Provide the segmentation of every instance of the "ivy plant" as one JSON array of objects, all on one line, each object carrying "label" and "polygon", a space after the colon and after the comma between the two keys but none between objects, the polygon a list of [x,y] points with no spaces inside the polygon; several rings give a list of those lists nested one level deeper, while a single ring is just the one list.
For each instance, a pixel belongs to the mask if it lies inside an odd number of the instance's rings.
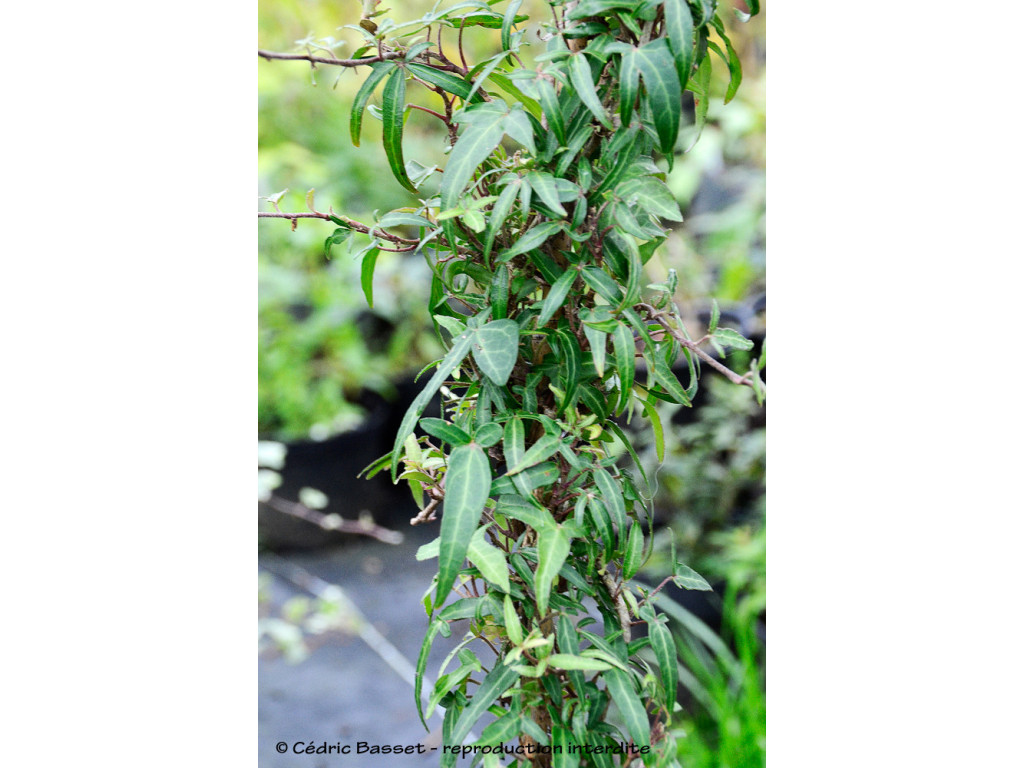
[{"label": "ivy plant", "polygon": [[[336,225],[325,248],[347,244],[362,262],[362,286],[372,302],[373,272],[381,250],[419,254],[431,267],[428,306],[447,353],[423,372],[426,382],[402,421],[391,452],[366,469],[408,483],[421,508],[414,525],[440,519],[439,536],[417,555],[438,560],[438,574],[423,599],[429,621],[417,668],[416,704],[424,721],[438,705],[444,709],[442,767],[470,753],[486,765],[576,766],[677,765],[672,725],[678,680],[677,647],[651,592],[629,583],[654,548],[650,481],[620,423],[638,413],[649,420],[661,457],[664,451],[658,401],[690,405],[705,365],[764,396],[758,359],[741,375],[711,354],[753,346],[712,316],[706,335],[693,339],[679,318],[674,273],[663,284],[645,285],[644,266],[682,215],[664,180],[676,158],[681,127],[690,121],[683,94],[691,92],[696,136],[707,115],[712,61],[717,56],[730,73],[726,103],[740,85],[741,71],[716,0],[553,0],[540,20],[521,12],[524,3],[466,0],[401,23],[365,0],[362,17],[349,26],[364,42],[349,60],[316,53],[259,53],[263,57],[356,69],[366,74],[351,111],[349,135],[358,146],[367,114],[379,119],[390,172],[410,194],[410,204],[364,224],[331,211],[260,213],[268,217],[324,219]],[[443,122],[448,145],[423,162],[405,159],[402,134],[411,109]],[[432,642],[459,621],[470,623],[465,638],[445,664],[432,691],[421,690]],[[493,35],[497,51],[471,64],[463,53],[463,35]],[[709,589],[707,581],[673,556],[673,581],[685,588]],[[538,30],[543,46],[526,46],[528,30]],[[476,734],[480,719],[488,712],[495,718]],[[439,412],[426,413],[435,396],[442,400]],[[421,191],[439,176],[436,195]],[[628,453],[632,474],[617,464]],[[759,11],[757,0],[746,0],[750,15]]]}]

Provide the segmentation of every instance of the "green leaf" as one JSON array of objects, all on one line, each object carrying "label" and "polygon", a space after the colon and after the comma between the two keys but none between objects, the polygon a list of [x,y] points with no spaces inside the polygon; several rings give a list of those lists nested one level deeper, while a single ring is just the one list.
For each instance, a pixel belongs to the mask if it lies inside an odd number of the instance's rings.
[{"label": "green leaf", "polygon": [[620,538],[626,534],[627,520],[622,488],[604,468],[598,467],[593,470],[593,478],[596,483],[602,499],[613,521],[618,528]]},{"label": "green leaf", "polygon": [[454,447],[449,458],[445,484],[445,495],[441,525],[437,600],[440,604],[448,595],[460,570],[490,491],[491,475],[489,462],[483,450],[475,444]]},{"label": "green leaf", "polygon": [[712,299],[712,307],[707,332],[710,334],[714,334],[718,327],[718,323],[720,318],[720,309],[716,299]]},{"label": "green leaf", "polygon": [[575,336],[565,327],[560,327],[556,333],[563,377],[562,382],[564,389],[564,395],[559,412],[571,407],[581,376],[581,360],[582,354]]},{"label": "green leaf", "polygon": [[537,85],[540,103],[547,121],[548,126],[554,133],[559,145],[565,145],[567,139],[565,120],[557,96],[551,83],[545,79],[539,79]]},{"label": "green leaf", "polygon": [[504,251],[498,256],[498,260],[504,262],[518,255],[526,253],[539,247],[555,234],[564,230],[565,226],[564,222],[547,221],[530,228],[516,241],[514,245]]},{"label": "green leaf", "polygon": [[379,249],[375,247],[368,250],[364,256],[361,265],[361,284],[368,306],[373,308],[373,289],[372,280]]},{"label": "green leaf", "polygon": [[613,342],[616,360],[616,371],[620,381],[618,402],[616,408],[616,414],[620,413],[627,406],[635,375],[635,367],[636,345],[632,333],[625,324],[619,324],[613,334]]},{"label": "green leaf", "polygon": [[523,643],[523,630],[517,612],[510,596],[507,593],[504,598],[503,609],[503,616],[508,636],[513,645],[518,646]]},{"label": "green leaf", "polygon": [[570,289],[578,276],[578,272],[569,268],[551,287],[543,303],[540,314],[537,319],[536,328],[543,328],[550,320],[556,311],[561,308]]},{"label": "green leaf", "polygon": [[436,538],[430,542],[419,547],[415,556],[417,561],[421,561],[434,558],[439,556],[440,538]]},{"label": "green leaf", "polygon": [[454,446],[468,444],[471,440],[470,436],[463,430],[453,424],[438,418],[423,418],[420,422],[420,426],[425,432],[446,442]]},{"label": "green leaf", "polygon": [[626,579],[631,579],[637,572],[642,564],[643,548],[644,538],[641,524],[633,523],[630,528],[627,540],[623,565],[623,574]]},{"label": "green leaf", "polygon": [[567,212],[559,200],[558,189],[553,176],[549,173],[534,171],[530,171],[525,177],[533,190],[550,209],[560,216],[565,217]]},{"label": "green leaf", "polygon": [[557,452],[561,443],[560,439],[551,435],[542,435],[525,453],[517,462],[508,469],[507,474],[514,475],[547,459]]},{"label": "green leaf", "polygon": [[622,54],[620,66],[620,104],[619,108],[622,125],[629,125],[637,98],[639,86],[639,69],[636,62],[636,50],[632,48],[626,52]]},{"label": "green leaf", "polygon": [[535,586],[539,616],[546,616],[552,582],[559,573],[570,550],[570,543],[568,535],[562,525],[546,526],[538,531],[538,565],[535,576]]},{"label": "green leaf", "polygon": [[580,53],[570,57],[568,61],[568,72],[572,86],[584,104],[603,126],[613,131],[614,126],[606,113],[595,88],[591,68],[584,54]]},{"label": "green leaf", "polygon": [[618,285],[608,274],[598,267],[588,266],[583,268],[581,273],[586,283],[599,295],[613,305],[618,304],[622,301],[623,295]]},{"label": "green leaf", "polygon": [[498,443],[502,438],[503,431],[501,426],[493,422],[485,424],[478,428],[474,436],[474,441],[478,443],[482,448],[488,448]]},{"label": "green leaf", "polygon": [[648,400],[640,400],[641,403],[647,416],[651,423],[654,434],[657,458],[659,463],[664,462],[665,448],[665,442],[663,426],[660,417],[654,404]]},{"label": "green leaf", "polygon": [[713,332],[712,341],[718,344],[725,349],[732,348],[746,351],[752,349],[754,345],[753,341],[748,340],[735,330],[727,328],[719,328]]},{"label": "green leaf", "polygon": [[353,145],[359,147],[363,112],[370,97],[382,80],[398,66],[392,61],[373,63],[370,73],[359,89],[354,100],[350,120],[350,132]]},{"label": "green leaf", "polygon": [[418,191],[409,178],[406,171],[402,148],[402,137],[404,125],[405,97],[406,88],[404,71],[398,68],[391,76],[385,85],[382,96],[383,146],[394,175],[407,189],[415,193]]},{"label": "green leaf", "polygon": [[607,341],[608,334],[589,325],[584,324],[583,329],[590,346],[594,366],[597,373],[598,377],[604,377]]},{"label": "green leaf", "polygon": [[661,621],[648,621],[648,634],[660,671],[668,702],[676,701],[678,682],[677,650],[671,632]]},{"label": "green leaf", "polygon": [[484,679],[474,694],[470,702],[463,711],[453,729],[449,739],[445,741],[446,745],[461,745],[476,722],[497,698],[507,690],[519,677],[518,672],[510,667],[503,664],[499,660]]},{"label": "green leaf", "polygon": [[553,653],[548,658],[549,666],[559,669],[568,670],[597,671],[602,671],[614,668],[612,664],[594,658],[561,653]]},{"label": "green leaf", "polygon": [[[730,75],[730,79],[723,102],[727,105],[735,95],[741,83],[742,77],[741,61],[730,40],[720,17],[716,14],[711,22],[727,47],[727,56],[722,56],[726,61]],[[709,48],[714,44],[709,42]]]},{"label": "green leaf", "polygon": [[664,38],[659,38],[637,49],[636,54],[636,62],[646,87],[650,107],[653,115],[662,153],[668,158],[672,157],[679,130],[681,111],[681,89],[673,57]]},{"label": "green leaf", "polygon": [[391,462],[391,473],[393,482],[397,477],[397,471],[401,456],[401,449],[407,437],[412,434],[416,424],[427,404],[453,370],[459,365],[470,350],[474,334],[467,332],[455,338],[452,347],[438,366],[434,374],[423,389],[410,405],[400,425],[395,441]]},{"label": "green leaf", "polygon": [[664,361],[659,354],[655,357],[654,376],[655,381],[662,386],[674,402],[689,406],[692,402],[691,398],[682,386],[671,369]]},{"label": "green leaf", "polygon": [[508,564],[502,551],[485,540],[485,528],[479,528],[470,540],[467,552],[469,560],[477,567],[483,577],[507,594],[510,590],[510,585],[508,571]]},{"label": "green leaf", "polygon": [[[470,100],[471,83],[460,77],[450,72],[436,69],[430,66],[418,63],[409,63],[405,66],[415,76],[465,100]],[[483,96],[478,93],[472,96],[472,102],[483,102]]]},{"label": "green leaf", "polygon": [[[512,0],[507,8],[502,21],[501,30],[501,40],[502,50],[506,51],[510,50],[512,46],[511,39],[511,28],[517,21],[516,14],[522,4],[522,0]],[[523,21],[527,18],[523,16]]]},{"label": "green leaf", "polygon": [[666,33],[676,66],[676,70],[681,87],[685,88],[693,63],[694,29],[692,14],[686,0],[665,0],[664,5],[665,27]]},{"label": "green leaf", "polygon": [[650,746],[650,728],[644,707],[634,688],[633,681],[633,675],[620,669],[609,669],[603,676],[612,699],[617,706],[622,716],[629,734],[637,746]]},{"label": "green leaf", "polygon": [[484,240],[484,260],[488,259],[490,254],[497,234],[501,231],[506,218],[511,210],[522,183],[520,178],[516,177],[505,186],[494,205],[490,213],[488,226]]},{"label": "green leaf", "polygon": [[493,321],[476,330],[472,348],[473,358],[484,374],[496,384],[505,385],[518,357],[519,343],[519,326],[514,320],[503,319]]},{"label": "green leaf", "polygon": [[681,222],[683,218],[677,201],[664,182],[652,176],[643,176],[629,179],[619,184],[615,190],[615,194],[623,200],[629,203],[636,202],[641,209],[664,219]]},{"label": "green leaf", "polygon": [[501,514],[512,517],[525,523],[535,530],[539,530],[544,527],[554,526],[555,522],[549,511],[542,507],[531,503],[521,496],[513,495],[503,495],[499,497],[497,511]]},{"label": "green leaf", "polygon": [[511,95],[539,120],[542,115],[542,110],[540,104],[534,99],[523,93],[513,82],[508,76],[495,72],[489,76],[490,81],[507,93]]},{"label": "green leaf", "polygon": [[525,453],[525,428],[522,419],[515,415],[507,421],[504,428],[503,451],[507,466],[512,466],[521,461]]},{"label": "green leaf", "polygon": [[[485,161],[500,143],[504,133],[504,124],[507,113],[488,112],[470,124],[455,144],[443,174],[439,193],[441,210],[455,209],[462,194],[476,169]],[[456,230],[452,219],[441,222],[450,245],[454,248],[456,241]]]},{"label": "green leaf", "polygon": [[424,715],[422,693],[422,686],[427,662],[434,638],[442,629],[447,626],[447,622],[438,619],[432,622],[421,646],[417,662],[414,689],[418,713],[421,721],[425,728],[429,730]]},{"label": "green leaf", "polygon": [[688,566],[678,561],[675,565],[673,582],[676,586],[690,590],[707,591],[713,591],[709,583],[698,573]]}]

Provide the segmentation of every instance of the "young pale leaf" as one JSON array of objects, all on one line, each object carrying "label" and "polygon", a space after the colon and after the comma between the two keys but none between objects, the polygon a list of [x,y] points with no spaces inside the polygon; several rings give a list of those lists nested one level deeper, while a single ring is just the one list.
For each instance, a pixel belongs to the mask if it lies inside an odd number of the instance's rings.
[{"label": "young pale leaf", "polygon": [[519,677],[519,673],[514,669],[503,664],[499,659],[484,679],[474,694],[470,702],[459,716],[449,738],[445,740],[445,744],[454,745],[461,745],[476,722],[497,698],[507,690]]},{"label": "young pale leaf", "polygon": [[401,449],[407,437],[413,433],[416,424],[427,404],[453,370],[460,364],[469,351],[475,334],[467,332],[455,338],[451,349],[438,366],[434,374],[423,389],[410,405],[401,423],[396,437],[391,459],[391,470],[392,480],[396,482],[398,466],[401,458]]},{"label": "young pale leaf", "polygon": [[352,142],[357,148],[360,144],[360,137],[363,112],[370,97],[381,81],[396,68],[396,64],[391,61],[373,63],[370,73],[358,91],[354,100],[350,120],[350,131]]},{"label": "young pale leaf", "polygon": [[559,573],[570,550],[569,537],[563,526],[547,526],[538,531],[538,565],[535,577],[535,584],[538,610],[541,617],[546,615],[552,583]]},{"label": "young pale leaf", "polygon": [[402,148],[402,137],[404,124],[405,94],[406,88],[404,70],[396,69],[385,85],[382,96],[383,146],[394,175],[407,189],[415,193],[418,191],[409,178],[405,166]]},{"label": "young pale leaf", "polygon": [[543,303],[540,314],[537,319],[536,328],[543,328],[550,320],[557,310],[561,308],[570,289],[579,273],[572,269],[568,269],[551,287]]},{"label": "young pale leaf", "polygon": [[366,253],[363,258],[361,265],[361,284],[368,306],[373,308],[373,289],[372,280],[375,268],[376,261],[380,251],[378,248],[371,248]]},{"label": "young pale leaf", "polygon": [[614,668],[612,664],[593,658],[561,653],[555,653],[548,657],[549,666],[559,669],[568,670],[597,671],[602,671]]},{"label": "young pale leaf", "polygon": [[504,598],[503,611],[503,615],[507,633],[510,641],[516,646],[523,644],[523,633],[522,626],[514,605],[510,596],[507,593]]},{"label": "young pale leaf", "polygon": [[568,68],[570,80],[574,89],[584,104],[598,120],[604,126],[610,130],[614,129],[613,125],[602,104],[595,88],[591,68],[584,54],[580,53],[570,57],[568,61]]},{"label": "young pale leaf", "polygon": [[637,746],[650,746],[650,725],[643,705],[634,688],[633,681],[633,675],[620,669],[614,668],[605,672],[604,679],[613,700],[617,706],[626,725],[627,731]]},{"label": "young pale leaf", "polygon": [[440,534],[439,569],[437,591],[437,600],[440,604],[446,598],[465,559],[471,539],[476,529],[491,487],[491,475],[489,461],[483,450],[475,444],[456,446],[451,452],[445,483],[445,495]]},{"label": "young pale leaf", "polygon": [[518,357],[519,326],[514,320],[503,319],[493,321],[477,329],[472,347],[473,358],[484,374],[496,384],[505,385]]},{"label": "young pale leaf", "polygon": [[507,594],[510,589],[508,570],[508,564],[502,551],[485,540],[485,528],[479,528],[470,540],[467,552],[468,558],[478,569],[482,576]]}]

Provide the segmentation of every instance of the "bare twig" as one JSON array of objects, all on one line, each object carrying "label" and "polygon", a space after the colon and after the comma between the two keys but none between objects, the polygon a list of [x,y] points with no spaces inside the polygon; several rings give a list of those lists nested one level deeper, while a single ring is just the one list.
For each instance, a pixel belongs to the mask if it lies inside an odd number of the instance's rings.
[{"label": "bare twig", "polygon": [[293,502],[272,494],[265,503],[271,508],[284,514],[298,518],[329,531],[333,530],[345,533],[365,535],[383,542],[391,544],[400,544],[403,540],[403,535],[399,532],[384,528],[367,519],[353,520],[347,520],[336,514],[325,514],[297,502]]},{"label": "bare twig", "polygon": [[404,52],[395,51],[384,53],[374,57],[355,59],[342,59],[314,56],[308,53],[304,54],[289,54],[258,50],[258,55],[262,58],[269,60],[303,60],[314,64],[318,63],[346,67],[355,67],[367,65],[382,61],[400,58],[404,56]]},{"label": "bare twig", "polygon": [[[305,218],[329,221],[339,220],[352,229],[372,236],[386,239],[396,243],[405,243],[414,246],[419,244],[420,240],[416,238],[407,238],[387,232],[377,227],[373,228],[344,216],[339,216],[332,213],[314,212],[286,213],[258,212],[258,218],[281,218],[291,220],[293,223],[299,219]],[[409,248],[404,250],[414,250]]]}]

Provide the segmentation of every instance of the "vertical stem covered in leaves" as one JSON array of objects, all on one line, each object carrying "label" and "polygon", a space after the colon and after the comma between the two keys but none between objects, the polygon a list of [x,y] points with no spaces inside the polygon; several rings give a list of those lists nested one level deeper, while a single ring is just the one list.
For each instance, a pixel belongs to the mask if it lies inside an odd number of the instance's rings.
[{"label": "vertical stem covered in leaves", "polygon": [[[713,318],[707,337],[690,339],[674,305],[675,275],[664,285],[644,286],[644,265],[667,236],[666,224],[683,219],[662,168],[673,164],[683,117],[683,91],[694,93],[698,133],[707,112],[712,54],[720,57],[730,74],[727,102],[740,84],[739,64],[714,0],[585,0],[550,3],[554,19],[541,21],[545,48],[526,69],[519,58],[526,35],[520,0],[491,5],[473,0],[399,25],[367,2],[356,29],[366,41],[350,60],[306,59],[339,66],[365,66],[368,74],[354,104],[349,132],[357,145],[368,100],[380,89],[384,150],[397,181],[416,194],[433,167],[406,163],[402,141],[406,109],[418,108],[445,122],[451,147],[436,196],[384,215],[370,226],[326,212],[337,228],[326,244],[361,243],[364,288],[371,302],[373,270],[379,250],[416,251],[431,265],[430,310],[447,349],[401,423],[394,449],[369,469],[408,482],[421,507],[414,524],[440,519],[439,537],[418,555],[439,558],[434,594],[425,598],[429,624],[416,672],[420,683],[433,639],[469,622],[467,639],[496,652],[490,659],[464,648],[457,668],[440,676],[426,708],[444,707],[444,746],[460,746],[487,711],[499,714],[474,743],[488,767],[514,758],[520,765],[623,766],[638,758],[646,765],[676,765],[671,724],[677,684],[676,650],[671,633],[645,593],[628,583],[653,549],[649,480],[615,418],[642,411],[661,440],[656,401],[691,405],[703,360],[723,369],[700,345],[749,349],[751,343]],[[476,63],[465,61],[462,37],[488,29],[499,30],[500,50]],[[710,588],[695,572],[678,562],[674,580],[687,588]],[[748,373],[725,373],[764,397],[756,360]],[[614,458],[624,448],[636,472],[628,475]],[[436,109],[408,102],[432,94],[442,99]],[[443,404],[439,414],[424,413],[438,392]],[[445,749],[440,764],[455,765],[456,752]],[[646,624],[646,637],[633,635],[638,624]],[[490,749],[505,745],[502,762]],[[296,58],[262,51],[263,58]],[[682,359],[685,383],[674,372]]]}]

